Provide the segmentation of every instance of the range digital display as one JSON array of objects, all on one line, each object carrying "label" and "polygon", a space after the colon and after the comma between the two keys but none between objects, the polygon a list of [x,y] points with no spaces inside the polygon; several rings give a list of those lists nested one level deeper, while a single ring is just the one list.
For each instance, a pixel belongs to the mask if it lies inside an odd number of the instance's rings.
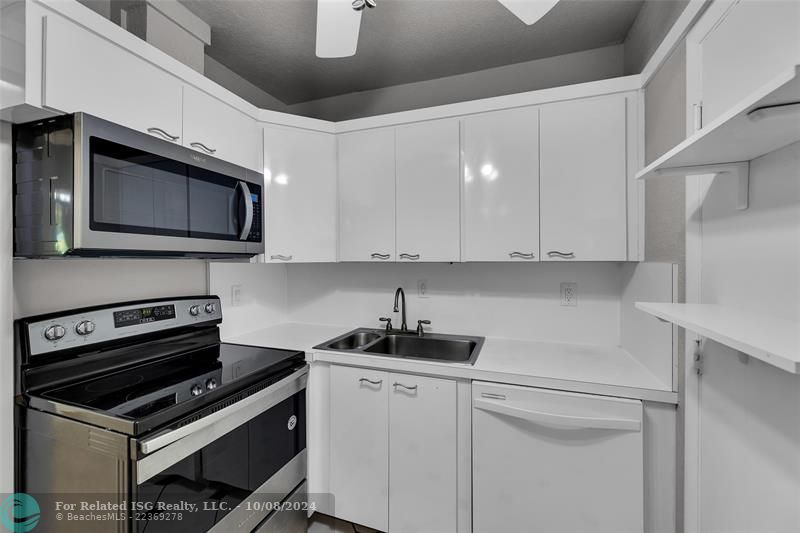
[{"label": "range digital display", "polygon": [[115,329],[116,328],[142,324],[176,318],[175,305],[164,305],[160,306],[147,307],[113,312]]}]

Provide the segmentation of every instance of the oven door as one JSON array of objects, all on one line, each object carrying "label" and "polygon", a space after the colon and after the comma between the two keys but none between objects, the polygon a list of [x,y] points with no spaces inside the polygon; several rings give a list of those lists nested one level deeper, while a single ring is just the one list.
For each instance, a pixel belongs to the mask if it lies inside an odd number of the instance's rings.
[{"label": "oven door", "polygon": [[267,518],[273,509],[272,504],[286,501],[304,482],[306,475],[306,396],[307,369],[303,368],[281,381],[195,422],[136,442],[138,457],[134,465],[133,500],[139,509],[132,512],[132,531],[138,533],[227,531],[252,531]]},{"label": "oven door", "polygon": [[200,155],[183,147],[82,114],[75,114],[76,160],[79,173],[75,188],[75,248],[85,252],[117,251],[121,254],[149,252],[154,254],[251,254],[263,252],[261,204],[263,179],[258,174],[229,163]]}]

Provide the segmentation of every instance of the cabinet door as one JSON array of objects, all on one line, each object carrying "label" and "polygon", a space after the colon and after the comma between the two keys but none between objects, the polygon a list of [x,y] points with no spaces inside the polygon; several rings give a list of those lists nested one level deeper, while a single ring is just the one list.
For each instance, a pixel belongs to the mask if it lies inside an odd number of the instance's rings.
[{"label": "cabinet door", "polygon": [[489,113],[468,117],[462,121],[463,179],[464,203],[462,243],[462,258],[466,261],[506,261],[513,260],[534,261],[539,259],[539,112],[537,107]]},{"label": "cabinet door", "polygon": [[342,366],[331,366],[330,411],[330,486],[334,499],[334,512],[336,517],[383,531],[388,531],[389,466],[388,461],[388,399],[389,375],[385,372]]},{"label": "cabinet door", "polygon": [[434,532],[440,533],[455,532],[457,527],[457,395],[455,381],[412,375],[391,373],[389,377],[391,388],[389,396],[390,419],[389,434],[389,531],[393,533]]},{"label": "cabinet door", "polygon": [[339,221],[339,260],[344,261],[393,261],[395,257],[395,133],[394,128],[381,129],[343,134],[338,137]]},{"label": "cabinet door", "polygon": [[457,120],[438,120],[396,128],[397,212],[396,246],[399,261],[424,261],[435,262],[460,261],[459,168],[459,125]]},{"label": "cabinet door", "polygon": [[255,119],[211,96],[191,86],[184,86],[183,99],[183,144],[203,154],[209,155],[259,172],[263,171],[260,154],[261,147],[259,131]]},{"label": "cabinet door", "polygon": [[745,1],[720,0],[715,2],[693,28],[687,38],[687,67],[689,104],[702,104],[702,124],[707,125],[736,103],[787,69],[800,62],[800,2],[779,0]]},{"label": "cabinet door", "polygon": [[265,232],[266,258],[268,262],[336,262],[337,218],[336,149],[334,135],[288,127],[268,125],[264,127],[264,156],[266,223]]},{"label": "cabinet door", "polygon": [[477,382],[473,382],[472,450],[473,478],[473,532],[492,533],[502,531],[538,531],[555,533],[598,532],[642,533],[644,505],[642,405],[639,401]]},{"label": "cabinet door", "polygon": [[45,17],[43,105],[67,113],[82,111],[130,128],[155,135],[160,138],[180,143],[182,133],[181,110],[182,83],[176,78],[120,47],[54,15]]},{"label": "cabinet door", "polygon": [[541,172],[540,176],[541,248],[542,260],[549,261],[569,260],[584,261],[623,261],[627,260],[626,197],[627,166],[626,161],[626,96],[615,96],[592,98],[542,106],[540,110],[540,144]]}]

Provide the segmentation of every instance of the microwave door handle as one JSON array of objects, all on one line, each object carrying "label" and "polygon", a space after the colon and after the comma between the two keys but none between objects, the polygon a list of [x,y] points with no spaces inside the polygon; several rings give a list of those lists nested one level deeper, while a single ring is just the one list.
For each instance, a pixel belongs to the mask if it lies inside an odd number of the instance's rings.
[{"label": "microwave door handle", "polygon": [[236,187],[240,194],[242,194],[245,202],[245,219],[242,225],[241,231],[239,235],[239,240],[247,240],[252,225],[254,212],[254,207],[253,202],[249,188],[245,182],[241,181],[237,183]]}]

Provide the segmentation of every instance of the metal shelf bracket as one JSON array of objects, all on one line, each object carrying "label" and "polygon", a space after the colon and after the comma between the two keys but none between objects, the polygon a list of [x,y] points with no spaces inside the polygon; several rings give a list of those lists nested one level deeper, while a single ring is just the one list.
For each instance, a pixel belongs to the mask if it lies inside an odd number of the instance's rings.
[{"label": "metal shelf bracket", "polygon": [[653,172],[658,176],[677,176],[700,175],[725,175],[733,177],[738,180],[738,199],[736,207],[737,210],[744,210],[748,208],[749,204],[749,177],[750,165],[749,161],[741,162],[692,166],[674,167],[657,169]]}]

